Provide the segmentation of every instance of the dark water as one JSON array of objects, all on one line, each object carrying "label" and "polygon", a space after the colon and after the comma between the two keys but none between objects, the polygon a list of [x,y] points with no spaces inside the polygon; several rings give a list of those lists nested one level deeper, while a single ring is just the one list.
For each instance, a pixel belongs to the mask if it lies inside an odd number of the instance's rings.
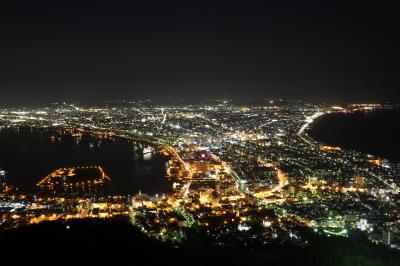
[{"label": "dark water", "polygon": [[309,136],[315,139],[323,142],[329,145],[342,147],[359,151],[365,153],[371,154],[397,162],[400,162],[400,110],[381,110],[370,112],[359,112],[348,114],[338,113],[325,115],[319,118],[311,125],[311,129],[308,132]]},{"label": "dark water", "polygon": [[117,193],[136,193],[140,190],[145,193],[153,194],[171,191],[171,183],[165,178],[166,164],[168,158],[155,153],[150,160],[144,160],[141,150],[134,151],[134,143],[124,139],[110,140],[100,140],[90,136],[83,137],[79,140],[66,133],[62,135],[42,129],[4,129],[0,129],[0,168],[7,171],[6,180],[10,183],[26,191],[31,191],[36,183],[42,178],[54,170],[63,167],[100,165],[111,179]]}]

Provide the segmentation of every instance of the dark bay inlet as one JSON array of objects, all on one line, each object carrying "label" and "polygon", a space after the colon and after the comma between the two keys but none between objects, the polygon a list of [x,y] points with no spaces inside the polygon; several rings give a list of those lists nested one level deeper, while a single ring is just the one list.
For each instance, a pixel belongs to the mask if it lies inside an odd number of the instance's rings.
[{"label": "dark bay inlet", "polygon": [[400,110],[375,110],[377,111],[348,113],[333,113],[325,115],[317,119],[311,126],[308,132],[309,136],[314,139],[325,143],[332,146],[339,146],[343,148],[356,150],[364,153],[371,154],[396,162],[400,162]]},{"label": "dark bay inlet", "polygon": [[172,185],[165,177],[167,157],[154,152],[150,154],[143,155],[144,145],[120,138],[110,139],[99,139],[93,136],[73,136],[67,132],[58,132],[49,129],[13,128],[1,128],[0,133],[0,168],[6,171],[7,182],[26,191],[31,191],[37,182],[56,169],[66,167],[74,167],[100,165],[111,179],[117,193],[126,194],[124,193],[136,194],[140,190],[145,193],[154,194],[167,192],[171,190]]}]

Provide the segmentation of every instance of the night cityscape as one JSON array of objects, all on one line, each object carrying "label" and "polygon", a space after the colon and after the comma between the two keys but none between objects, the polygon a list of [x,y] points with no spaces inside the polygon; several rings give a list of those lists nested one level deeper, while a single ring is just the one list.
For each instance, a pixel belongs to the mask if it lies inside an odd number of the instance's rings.
[{"label": "night cityscape", "polygon": [[396,13],[389,7],[363,3],[340,5],[305,4],[299,5],[218,3],[184,4],[109,3],[101,1],[76,6],[72,3],[48,3],[44,2],[22,6],[6,5],[1,19],[4,41],[0,46],[0,142],[0,265],[12,265],[16,262],[43,265],[65,262],[74,265],[112,263],[117,265],[156,264],[186,264],[371,265],[400,265],[400,167],[399,140],[400,96],[398,88],[397,38]]}]

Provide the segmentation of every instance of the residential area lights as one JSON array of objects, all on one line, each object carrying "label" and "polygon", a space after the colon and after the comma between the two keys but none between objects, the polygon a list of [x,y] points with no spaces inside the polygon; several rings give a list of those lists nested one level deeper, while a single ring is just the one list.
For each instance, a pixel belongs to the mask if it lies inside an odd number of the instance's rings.
[{"label": "residential area lights", "polygon": [[[245,106],[225,102],[203,105],[156,106],[150,102],[133,102],[125,101],[109,107],[86,107],[63,104],[56,104],[42,108],[0,108],[0,128],[45,128],[78,139],[87,134],[98,139],[123,139],[129,142],[139,142],[168,157],[168,161],[165,178],[171,181],[172,192],[160,195],[130,194],[120,195],[109,191],[113,176],[108,177],[104,166],[73,166],[56,170],[49,169],[50,174],[38,182],[35,193],[24,193],[1,180],[1,198],[0,205],[1,229],[50,220],[126,217],[145,234],[163,241],[172,240],[177,243],[184,241],[191,229],[202,229],[222,247],[233,237],[245,243],[257,241],[264,243],[289,241],[304,246],[308,243],[298,228],[307,228],[317,234],[345,236],[352,230],[362,230],[371,241],[383,243],[397,249],[400,229],[399,216],[400,166],[385,159],[338,147],[332,147],[308,137],[309,126],[319,117],[327,113],[367,111],[378,109],[380,105],[373,104],[333,106],[295,101],[272,101],[263,105]],[[8,169],[1,169],[2,177]],[[54,142],[59,137],[54,134]]]}]

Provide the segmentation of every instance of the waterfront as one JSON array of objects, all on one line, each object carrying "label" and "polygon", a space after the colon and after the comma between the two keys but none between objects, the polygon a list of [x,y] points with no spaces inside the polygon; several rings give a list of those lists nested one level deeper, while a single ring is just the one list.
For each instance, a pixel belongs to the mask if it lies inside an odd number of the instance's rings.
[{"label": "waterfront", "polygon": [[310,137],[331,146],[337,146],[348,149],[351,149],[365,153],[375,155],[396,162],[400,162],[400,152],[398,148],[400,147],[400,139],[398,138],[400,130],[400,110],[377,110],[379,111],[363,112],[364,111],[349,113],[335,113],[327,114],[318,118],[312,124],[308,133]]},{"label": "waterfront", "polygon": [[140,190],[148,194],[165,193],[171,191],[171,183],[165,178],[166,164],[169,159],[155,152],[150,158],[143,158],[141,144],[119,138],[109,139],[98,139],[92,136],[86,136],[74,137],[67,132],[57,132],[53,130],[24,128],[18,129],[12,129],[2,128],[0,132],[0,169],[6,170],[7,182],[26,191],[32,191],[36,183],[56,169],[63,167],[98,165],[102,167],[110,178],[117,193],[136,193]]},{"label": "waterfront", "polygon": [[[228,103],[206,106],[156,106],[152,104],[133,103],[124,107],[85,107],[66,104],[53,105],[42,109],[29,108],[0,110],[0,126],[9,137],[2,140],[3,158],[15,163],[14,170],[30,172],[44,161],[45,171],[40,177],[48,177],[36,186],[49,193],[22,193],[15,190],[24,186],[16,184],[13,188],[2,182],[2,199],[0,203],[1,230],[10,230],[22,226],[61,220],[68,222],[74,219],[100,218],[105,219],[128,219],[130,223],[151,238],[180,245],[194,239],[192,233],[200,230],[215,245],[226,247],[236,242],[245,247],[258,247],[271,244],[289,243],[306,247],[310,239],[308,233],[344,237],[351,237],[352,230],[361,230],[370,241],[398,249],[398,219],[399,179],[400,165],[358,152],[314,141],[306,135],[313,121],[323,114],[364,112],[381,109],[381,104],[350,104],[343,106],[316,105],[300,102],[283,102],[276,105],[245,107]],[[149,167],[157,156],[150,159],[149,144],[169,159],[167,171],[158,176],[153,174],[155,168]],[[10,165],[1,167],[8,171],[5,178],[17,181],[35,179],[31,175],[24,179],[13,173]],[[108,178],[128,194],[101,192],[109,185]],[[171,192],[163,195],[155,189],[160,182],[170,183]],[[129,176],[118,175],[118,171],[137,171]],[[152,190],[145,190],[139,180],[145,180]],[[32,158],[30,164],[23,164]],[[45,131],[37,128],[53,129]],[[149,152],[144,156],[144,148]],[[48,161],[55,162],[50,167]]]}]

